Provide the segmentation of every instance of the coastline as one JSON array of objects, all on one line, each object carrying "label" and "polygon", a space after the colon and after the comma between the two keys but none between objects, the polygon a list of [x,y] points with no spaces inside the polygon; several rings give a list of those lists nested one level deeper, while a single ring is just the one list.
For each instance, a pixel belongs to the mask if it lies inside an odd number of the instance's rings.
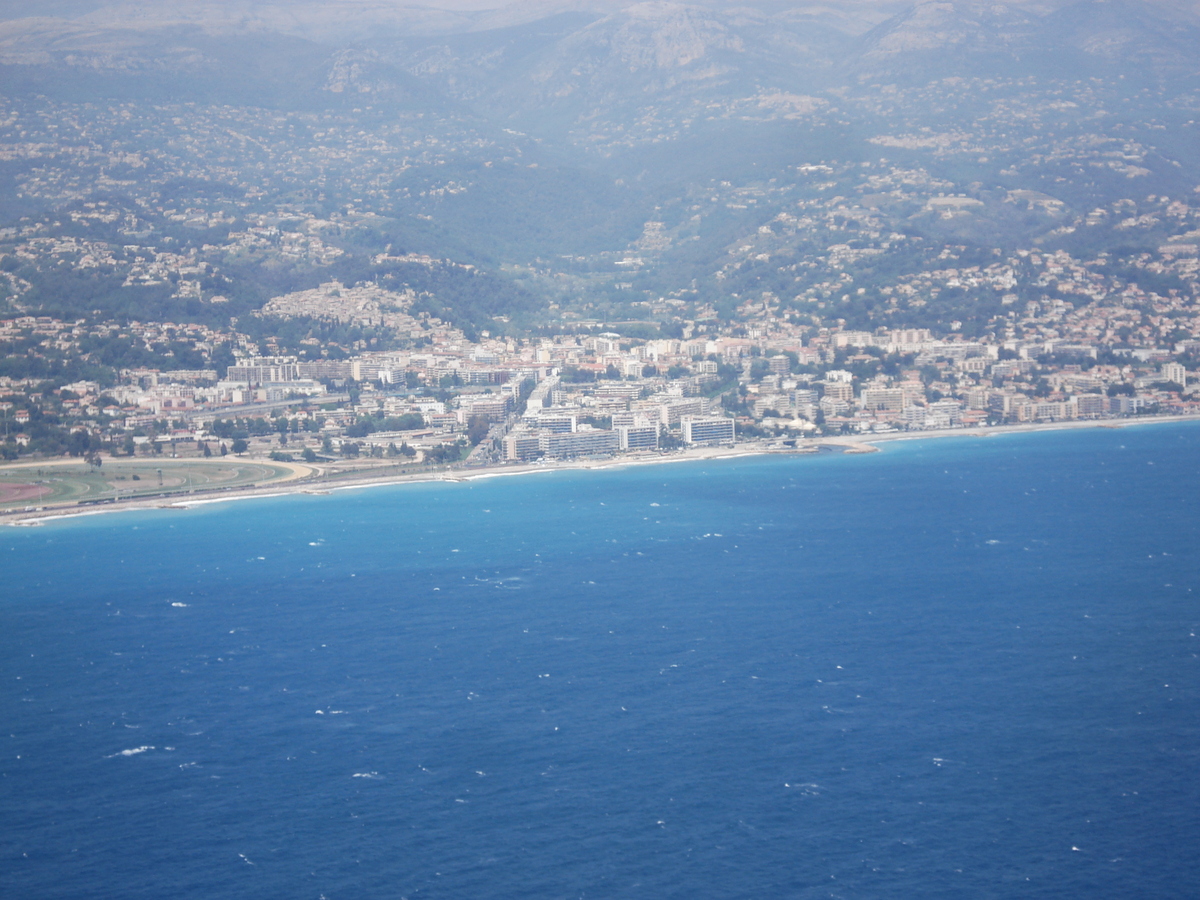
[{"label": "coastline", "polygon": [[[471,470],[454,469],[385,476],[366,474],[357,479],[335,480],[317,468],[291,464],[292,475],[258,486],[234,489],[216,496],[198,496],[183,492],[113,502],[82,508],[76,503],[68,502],[33,510],[0,511],[0,524],[16,527],[38,526],[54,521],[145,509],[181,511],[214,504],[306,494],[323,495],[339,492],[409,484],[462,483],[495,478],[570,471],[605,470],[639,466],[735,459],[761,456],[808,455],[822,450],[852,454],[881,452],[877,445],[900,441],[939,440],[949,438],[983,438],[1028,433],[1088,429],[1120,430],[1137,426],[1200,421],[1200,416],[1173,415],[1116,420],[1078,420],[922,431],[851,435],[806,439],[796,448],[779,448],[756,443],[739,444],[731,447],[706,447],[655,455],[621,457],[602,460],[574,460],[484,467]],[[38,463],[43,466],[64,465],[75,461],[48,460]],[[6,467],[0,467],[1,477]]]}]

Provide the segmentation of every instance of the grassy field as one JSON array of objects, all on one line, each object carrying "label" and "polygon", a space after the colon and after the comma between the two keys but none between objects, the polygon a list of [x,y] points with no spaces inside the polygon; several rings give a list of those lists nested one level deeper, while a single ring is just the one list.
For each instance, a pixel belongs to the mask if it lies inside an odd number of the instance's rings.
[{"label": "grassy field", "polygon": [[78,461],[33,463],[0,467],[0,510],[85,502],[105,502],[134,497],[167,493],[209,492],[215,489],[237,489],[281,480],[295,473],[292,468],[267,462],[253,462],[233,459],[221,461],[109,459],[98,469]]}]

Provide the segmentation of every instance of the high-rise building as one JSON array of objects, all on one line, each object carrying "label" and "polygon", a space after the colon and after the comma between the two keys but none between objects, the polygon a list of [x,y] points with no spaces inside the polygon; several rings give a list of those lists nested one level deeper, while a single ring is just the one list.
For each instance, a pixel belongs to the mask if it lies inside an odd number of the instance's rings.
[{"label": "high-rise building", "polygon": [[540,450],[547,456],[553,458],[606,454],[616,452],[619,448],[619,439],[617,433],[611,430],[590,428],[584,428],[573,433],[555,433],[541,432],[538,437]]},{"label": "high-rise building", "polygon": [[1169,362],[1163,364],[1160,371],[1164,381],[1175,383],[1186,387],[1187,371],[1183,365],[1176,362]]},{"label": "high-rise building", "polygon": [[622,425],[615,429],[618,435],[619,449],[625,451],[648,450],[657,450],[659,445],[659,427],[655,425]]},{"label": "high-rise building", "polygon": [[733,419],[720,417],[696,417],[686,416],[681,421],[682,435],[685,443],[691,445],[710,445],[733,444],[735,440],[735,424]]}]

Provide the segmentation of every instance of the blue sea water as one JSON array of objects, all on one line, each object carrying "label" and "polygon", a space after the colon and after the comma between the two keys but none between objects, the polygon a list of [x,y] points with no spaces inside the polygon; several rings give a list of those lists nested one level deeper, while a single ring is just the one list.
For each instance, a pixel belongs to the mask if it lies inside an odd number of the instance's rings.
[{"label": "blue sea water", "polygon": [[1200,875],[1200,426],[1178,425],[891,443],[878,455],[765,458],[559,473],[214,504],[190,511],[111,514],[0,532],[0,896],[18,898],[1157,898],[1197,896]]}]

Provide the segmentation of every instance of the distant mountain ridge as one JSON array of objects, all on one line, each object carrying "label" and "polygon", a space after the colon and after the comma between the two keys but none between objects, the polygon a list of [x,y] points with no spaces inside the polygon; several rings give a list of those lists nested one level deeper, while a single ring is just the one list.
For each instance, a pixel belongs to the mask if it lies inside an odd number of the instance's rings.
[{"label": "distant mountain ridge", "polygon": [[1076,66],[1085,72],[1094,66],[1111,75],[1113,67],[1126,67],[1141,74],[1190,75],[1200,71],[1195,50],[1200,46],[1200,21],[1188,10],[1134,0],[1089,0],[1061,5],[1052,11],[1038,10],[1024,4],[983,2],[979,0],[934,0],[917,5],[862,35],[853,68],[870,74],[915,77],[951,69],[962,75],[973,66],[1003,61],[1010,72],[1025,67],[1032,75],[1045,68]]},{"label": "distant mountain ridge", "polygon": [[[859,2],[833,6],[810,3],[764,2],[741,5],[663,0],[546,0],[481,11],[446,10],[381,0],[288,3],[233,0],[191,3],[61,1],[42,6],[33,18],[26,3],[0,5],[0,65],[15,67],[19,76],[31,68],[207,76],[228,63],[230,54],[257,54],[297,90],[413,95],[411,85],[385,71],[403,71],[449,97],[480,102],[487,114],[517,114],[540,108],[578,116],[641,97],[694,97],[707,90],[728,101],[760,89],[802,91],[862,78],[925,78],[1000,64],[1010,70],[1068,64],[1092,67],[1126,66],[1142,75],[1187,76],[1200,72],[1200,3],[1138,0],[994,3],[977,0],[929,0],[915,4]],[[359,54],[360,62],[347,67],[347,54]]]},{"label": "distant mountain ridge", "polygon": [[804,122],[833,136],[821,111],[837,107],[839,91],[877,85],[918,85],[971,76],[1128,79],[1130,84],[1193,84],[1200,75],[1200,0],[921,0],[853,0],[835,5],[807,0],[750,0],[737,6],[710,0],[538,0],[487,10],[437,9],[402,0],[202,0],[196,3],[137,0],[53,0],[31,19],[27,3],[0,0],[0,90],[10,97],[45,95],[69,100],[144,99],[319,110],[368,106],[471,119],[531,136],[568,158],[594,158],[675,148],[675,165],[702,164],[712,153],[714,127],[728,158],[752,151],[756,141],[746,127]]}]

